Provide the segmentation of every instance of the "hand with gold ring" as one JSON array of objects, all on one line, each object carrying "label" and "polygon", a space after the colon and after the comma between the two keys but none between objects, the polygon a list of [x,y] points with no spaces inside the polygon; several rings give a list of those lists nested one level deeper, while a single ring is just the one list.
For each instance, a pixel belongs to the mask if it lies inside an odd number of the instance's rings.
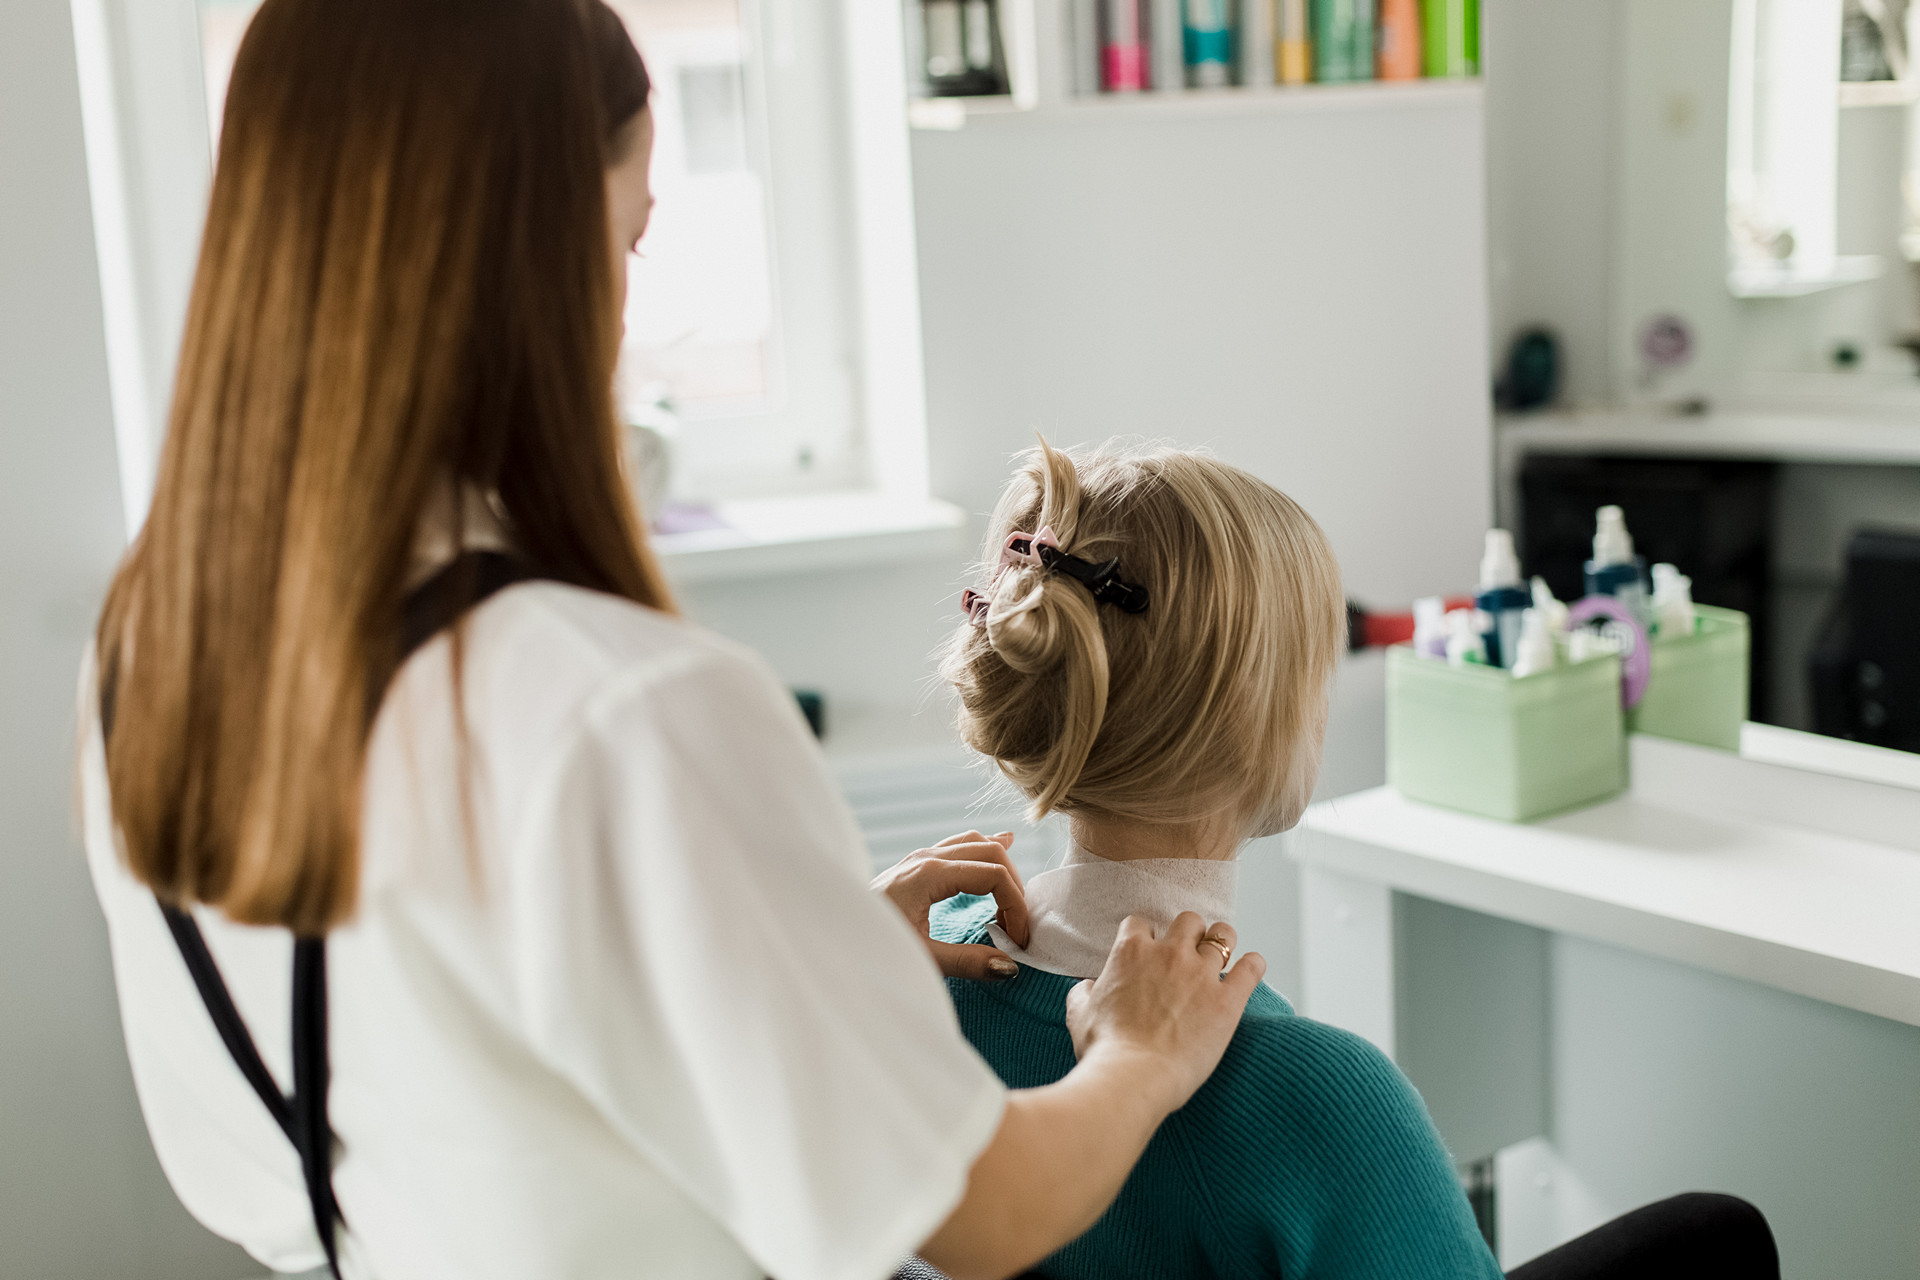
[{"label": "hand with gold ring", "polygon": [[1142,1087],[1155,1090],[1168,1113],[1184,1104],[1216,1066],[1234,1032],[1250,995],[1265,973],[1265,961],[1256,953],[1248,953],[1229,965],[1238,939],[1229,924],[1208,924],[1193,912],[1183,912],[1161,929],[1142,916],[1124,919],[1100,977],[1081,982],[1067,994],[1067,1022],[1077,1056],[1084,1062],[1101,1056],[1148,1066]]},{"label": "hand with gold ring", "polygon": [[1220,972],[1223,979],[1231,964],[1237,936],[1231,925],[1221,921],[1211,926],[1198,942],[1196,947],[1211,947],[1219,953],[1221,959]]}]

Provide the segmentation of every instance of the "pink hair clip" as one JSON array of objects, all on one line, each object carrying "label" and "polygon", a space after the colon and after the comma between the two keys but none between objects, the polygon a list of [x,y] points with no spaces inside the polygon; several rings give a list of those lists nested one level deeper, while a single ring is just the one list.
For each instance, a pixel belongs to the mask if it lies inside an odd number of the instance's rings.
[{"label": "pink hair clip", "polygon": [[[1024,566],[1044,568],[1039,549],[1044,546],[1060,550],[1057,538],[1050,526],[1043,526],[1038,533],[1016,531],[1009,534],[1004,543],[1000,558],[988,583],[988,595],[1006,568]],[[975,626],[984,627],[989,604],[988,596],[968,588],[962,595],[962,608]]]}]

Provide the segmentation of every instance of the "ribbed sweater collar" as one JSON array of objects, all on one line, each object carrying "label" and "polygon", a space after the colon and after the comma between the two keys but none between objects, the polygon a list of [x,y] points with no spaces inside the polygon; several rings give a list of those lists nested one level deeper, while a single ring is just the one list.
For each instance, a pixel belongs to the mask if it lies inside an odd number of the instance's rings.
[{"label": "ribbed sweater collar", "polygon": [[1188,859],[1104,860],[1074,845],[1062,867],[1042,873],[1026,883],[1026,898],[1032,925],[1028,947],[1018,948],[996,924],[987,927],[992,943],[1024,966],[1078,979],[1096,977],[1104,966],[1121,922],[1129,915],[1141,915],[1164,927],[1183,911],[1194,911],[1208,923],[1232,920],[1238,862]]}]

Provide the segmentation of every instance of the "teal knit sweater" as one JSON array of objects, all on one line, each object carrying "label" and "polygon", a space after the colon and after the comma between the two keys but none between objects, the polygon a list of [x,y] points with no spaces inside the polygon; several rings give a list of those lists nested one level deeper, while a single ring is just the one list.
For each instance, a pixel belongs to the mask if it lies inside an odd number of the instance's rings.
[{"label": "teal knit sweater", "polygon": [[[1419,1280],[1460,1277],[1497,1280],[1501,1272],[1481,1238],[1449,1158],[1417,1092],[1384,1055],[1355,1035],[1296,1015],[1284,999],[1264,985],[1258,987],[1216,1072],[1188,1103],[1161,1126],[1114,1203],[1092,1229],[1037,1268],[1052,1280],[1274,1280]],[[1065,1020],[1065,997],[1078,980],[1023,966],[1016,977],[994,985],[950,979],[950,991],[967,1037],[1010,1088],[1042,1086],[1063,1077],[1076,1062]],[[991,899],[960,897],[935,909],[933,936],[948,942],[981,942],[995,908]]]}]

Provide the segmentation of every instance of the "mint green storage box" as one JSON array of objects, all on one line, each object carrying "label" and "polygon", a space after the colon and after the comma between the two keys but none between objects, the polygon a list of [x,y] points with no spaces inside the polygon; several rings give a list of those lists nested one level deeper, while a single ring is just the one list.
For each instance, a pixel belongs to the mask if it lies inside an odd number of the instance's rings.
[{"label": "mint green storage box", "polygon": [[1598,801],[1620,792],[1626,784],[1619,659],[1611,655],[1517,679],[1499,668],[1460,666],[1416,655],[1409,645],[1389,650],[1386,693],[1388,783],[1411,799],[1507,821],[1526,821]]},{"label": "mint green storage box", "polygon": [[1627,714],[1628,730],[1734,751],[1739,750],[1741,727],[1748,716],[1750,631],[1747,615],[1734,610],[1696,605],[1697,627],[1691,636],[1653,639],[1649,680],[1640,703]]}]

